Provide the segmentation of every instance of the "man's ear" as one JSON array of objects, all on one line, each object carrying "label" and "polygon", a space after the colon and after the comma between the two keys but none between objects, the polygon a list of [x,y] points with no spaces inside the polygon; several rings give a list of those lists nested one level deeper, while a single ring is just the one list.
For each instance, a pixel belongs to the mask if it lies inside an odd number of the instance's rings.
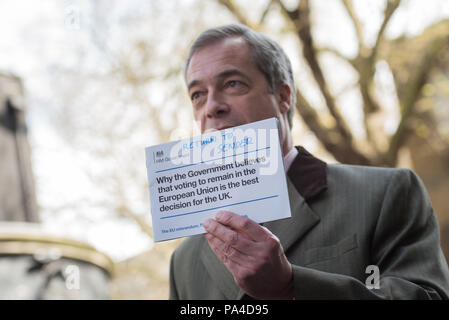
[{"label": "man's ear", "polygon": [[289,85],[285,83],[282,83],[278,88],[278,95],[277,95],[281,113],[287,113],[291,106],[291,89]]}]

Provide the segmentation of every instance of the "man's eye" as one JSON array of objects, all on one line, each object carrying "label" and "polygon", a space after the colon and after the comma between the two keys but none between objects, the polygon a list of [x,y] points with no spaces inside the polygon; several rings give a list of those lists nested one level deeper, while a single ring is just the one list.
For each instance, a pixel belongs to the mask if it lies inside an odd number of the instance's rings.
[{"label": "man's eye", "polygon": [[233,81],[230,81],[226,84],[230,87],[232,87],[232,88],[237,86],[241,84],[241,82],[236,80],[231,80]]},{"label": "man's eye", "polygon": [[200,94],[199,92],[194,92],[191,96],[191,100],[193,101],[198,98],[199,98]]}]

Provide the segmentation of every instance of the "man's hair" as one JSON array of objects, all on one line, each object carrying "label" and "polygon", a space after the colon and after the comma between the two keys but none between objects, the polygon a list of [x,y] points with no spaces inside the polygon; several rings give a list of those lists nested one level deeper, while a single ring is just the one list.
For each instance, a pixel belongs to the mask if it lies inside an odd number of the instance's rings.
[{"label": "man's hair", "polygon": [[274,92],[280,85],[285,84],[289,85],[291,91],[290,98],[290,107],[287,115],[290,128],[292,127],[292,119],[296,101],[296,93],[291,64],[289,59],[280,46],[274,41],[262,34],[254,31],[244,25],[236,24],[231,24],[208,29],[201,33],[191,47],[189,53],[186,63],[184,76],[186,80],[187,71],[193,54],[199,50],[228,38],[239,37],[245,40],[249,47],[253,58],[259,70],[264,74],[267,81],[272,92]]}]

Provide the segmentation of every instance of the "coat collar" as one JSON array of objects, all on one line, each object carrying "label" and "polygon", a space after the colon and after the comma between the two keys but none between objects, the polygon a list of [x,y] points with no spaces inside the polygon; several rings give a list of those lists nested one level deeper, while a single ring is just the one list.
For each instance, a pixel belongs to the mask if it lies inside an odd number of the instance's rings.
[{"label": "coat collar", "polygon": [[316,196],[327,189],[327,164],[311,155],[307,150],[300,146],[296,146],[298,153],[297,157],[294,160],[287,173],[287,175],[291,180],[296,189],[306,201]]},{"label": "coat collar", "polygon": [[[326,163],[314,157],[302,147],[296,147],[298,150],[298,154],[287,173],[287,184],[289,196],[291,212],[291,218],[268,222],[263,225],[278,237],[285,252],[319,222],[320,218],[308,205],[306,201],[315,197],[327,188],[327,167]],[[245,295],[243,291],[236,285],[232,275],[221,262],[210,248],[206,240],[204,241],[200,257],[208,272],[213,280],[227,298],[232,300],[237,299],[242,299]]]}]

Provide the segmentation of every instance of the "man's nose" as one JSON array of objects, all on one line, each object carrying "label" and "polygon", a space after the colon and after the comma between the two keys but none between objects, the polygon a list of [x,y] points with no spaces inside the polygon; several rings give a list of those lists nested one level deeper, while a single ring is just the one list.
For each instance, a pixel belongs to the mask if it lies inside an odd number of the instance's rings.
[{"label": "man's nose", "polygon": [[224,101],[224,97],[219,93],[217,91],[211,90],[208,93],[208,95],[206,105],[206,112],[208,117],[221,117],[225,115],[229,112],[230,108],[228,104]]}]

